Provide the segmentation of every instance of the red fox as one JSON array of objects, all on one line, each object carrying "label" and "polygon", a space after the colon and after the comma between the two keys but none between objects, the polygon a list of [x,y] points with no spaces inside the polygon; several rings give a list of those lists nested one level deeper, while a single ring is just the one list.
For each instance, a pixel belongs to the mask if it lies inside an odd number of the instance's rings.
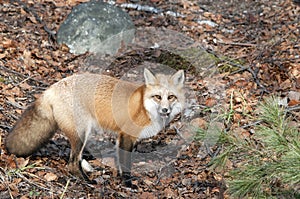
[{"label": "red fox", "polygon": [[24,157],[29,156],[45,144],[54,134],[58,128],[66,134],[71,146],[71,151],[68,166],[70,172],[88,181],[89,180],[82,167],[82,153],[89,135],[92,131],[96,131],[100,129],[107,130],[117,133],[118,159],[118,168],[121,175],[126,186],[132,186],[131,181],[131,153],[137,140],[150,137],[159,133],[164,127],[168,123],[178,114],[183,111],[185,99],[184,90],[184,72],[181,70],[172,75],[154,74],[147,69],[144,69],[144,75],[145,83],[141,85],[125,81],[119,80],[109,76],[85,73],[71,76],[61,80],[48,88],[23,114],[6,138],[6,147],[9,152],[20,157]]}]

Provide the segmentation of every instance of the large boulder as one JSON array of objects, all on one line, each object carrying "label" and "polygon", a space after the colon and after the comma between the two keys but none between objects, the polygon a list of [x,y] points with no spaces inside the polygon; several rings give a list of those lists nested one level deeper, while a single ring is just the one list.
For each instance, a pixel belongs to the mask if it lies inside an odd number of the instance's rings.
[{"label": "large boulder", "polygon": [[92,2],[82,3],[73,8],[72,12],[68,15],[67,19],[63,22],[58,31],[57,36],[57,40],[60,44],[64,43],[69,47],[71,52],[77,54],[81,54],[87,51],[96,53],[107,54],[115,54],[123,42],[127,44],[133,41],[135,31],[135,27],[128,14],[122,11],[121,9],[107,3],[96,1]]}]

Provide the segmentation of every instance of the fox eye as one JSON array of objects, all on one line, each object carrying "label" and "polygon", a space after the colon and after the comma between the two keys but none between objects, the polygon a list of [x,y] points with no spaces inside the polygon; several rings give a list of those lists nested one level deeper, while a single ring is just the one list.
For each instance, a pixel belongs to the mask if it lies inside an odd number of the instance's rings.
[{"label": "fox eye", "polygon": [[158,101],[159,101],[163,98],[159,95],[154,95],[153,98]]},{"label": "fox eye", "polygon": [[176,100],[176,96],[174,95],[169,95],[168,98],[169,101],[172,101]]}]

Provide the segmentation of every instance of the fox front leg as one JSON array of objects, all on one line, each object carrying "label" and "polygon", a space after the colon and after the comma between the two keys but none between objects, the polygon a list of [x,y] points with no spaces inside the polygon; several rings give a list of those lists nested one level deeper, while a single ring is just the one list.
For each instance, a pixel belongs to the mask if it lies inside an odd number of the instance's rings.
[{"label": "fox front leg", "polygon": [[119,172],[125,185],[125,186],[130,187],[135,189],[138,187],[134,185],[132,183],[131,169],[132,163],[131,164],[132,152],[134,147],[135,139],[129,135],[119,134],[117,145],[117,159],[119,168]]}]

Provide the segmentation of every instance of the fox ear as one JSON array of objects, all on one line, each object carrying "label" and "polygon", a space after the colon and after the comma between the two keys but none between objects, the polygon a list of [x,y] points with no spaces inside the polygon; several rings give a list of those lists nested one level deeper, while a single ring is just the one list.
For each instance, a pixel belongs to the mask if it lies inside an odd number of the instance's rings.
[{"label": "fox ear", "polygon": [[182,86],[184,85],[184,79],[185,81],[184,72],[183,70],[180,70],[174,74],[171,78],[174,84],[174,85],[179,86],[179,85]]},{"label": "fox ear", "polygon": [[157,79],[156,78],[153,73],[149,70],[145,68],[144,71],[145,84],[148,85],[153,84],[151,85],[155,84]]}]

